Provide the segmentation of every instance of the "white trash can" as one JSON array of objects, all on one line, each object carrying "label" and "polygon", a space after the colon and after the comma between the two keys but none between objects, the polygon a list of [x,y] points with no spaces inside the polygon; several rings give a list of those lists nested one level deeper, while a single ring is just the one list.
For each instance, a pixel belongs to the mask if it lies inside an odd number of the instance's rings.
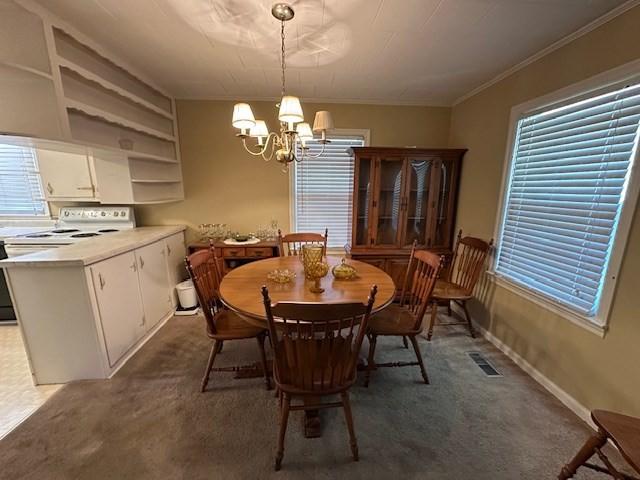
[{"label": "white trash can", "polygon": [[183,309],[187,309],[191,308],[196,307],[198,303],[194,285],[191,279],[177,284],[176,289],[177,293],[180,304]]}]

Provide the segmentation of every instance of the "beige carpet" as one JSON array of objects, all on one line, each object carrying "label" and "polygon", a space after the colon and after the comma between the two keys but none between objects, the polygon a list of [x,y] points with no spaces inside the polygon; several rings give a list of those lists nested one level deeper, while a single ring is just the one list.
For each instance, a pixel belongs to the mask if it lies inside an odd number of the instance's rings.
[{"label": "beige carpet", "polygon": [[[552,479],[590,433],[585,424],[484,340],[472,340],[462,332],[440,327],[433,342],[420,341],[432,384],[422,385],[417,367],[383,369],[375,372],[368,390],[358,385],[351,390],[355,424],[359,442],[360,462],[351,462],[346,429],[341,410],[323,412],[324,431],[321,439],[304,439],[301,428],[302,412],[294,412],[290,421],[282,472],[272,472],[277,430],[276,398],[264,389],[262,379],[234,380],[230,374],[215,374],[205,394],[198,391],[209,348],[202,318],[174,317],[112,380],[76,382],[63,387],[39,410],[0,442],[0,479],[238,479],[275,478],[323,479],[336,478],[372,479],[385,478],[422,479]],[[219,358],[222,365],[259,359],[255,341],[228,343]],[[410,359],[412,355],[399,340],[385,339],[378,343],[379,361]],[[483,352],[505,376],[488,378],[465,353],[472,350]],[[587,471],[577,478],[602,478]]]}]

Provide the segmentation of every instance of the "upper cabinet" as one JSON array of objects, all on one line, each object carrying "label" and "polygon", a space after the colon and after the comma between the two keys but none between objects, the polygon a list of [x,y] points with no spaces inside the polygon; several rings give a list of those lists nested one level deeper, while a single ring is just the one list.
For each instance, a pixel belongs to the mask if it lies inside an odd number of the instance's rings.
[{"label": "upper cabinet", "polygon": [[[61,141],[89,147],[96,158],[96,170],[110,172],[104,179],[97,175],[98,188],[108,194],[93,197],[97,200],[108,203],[161,203],[184,199],[174,100],[160,89],[144,79],[98,45],[42,8],[28,2],[24,7],[9,0],[0,0],[0,106],[0,134],[33,137],[37,139]],[[125,182],[127,186],[101,185],[110,179]],[[103,164],[114,161],[118,165]]]},{"label": "upper cabinet", "polygon": [[47,200],[54,201],[74,200],[89,201],[98,199],[92,165],[92,159],[85,153],[70,153],[38,149],[37,154],[40,174],[45,194]]},{"label": "upper cabinet", "polygon": [[421,248],[444,249],[451,248],[452,233],[460,167],[465,150],[453,149],[433,149],[354,147],[353,151],[355,156],[352,250],[399,249],[409,249],[415,240]]}]

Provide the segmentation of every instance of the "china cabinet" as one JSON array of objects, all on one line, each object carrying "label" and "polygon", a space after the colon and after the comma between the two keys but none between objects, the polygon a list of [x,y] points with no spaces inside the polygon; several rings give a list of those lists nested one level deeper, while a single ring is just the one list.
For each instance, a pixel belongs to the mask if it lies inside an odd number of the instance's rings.
[{"label": "china cabinet", "polygon": [[355,162],[352,213],[353,225],[350,252],[352,258],[367,262],[385,270],[395,280],[397,288],[401,287],[412,243],[416,240],[419,247],[446,254],[451,250],[461,163],[466,149],[445,149],[370,147],[352,147]]}]

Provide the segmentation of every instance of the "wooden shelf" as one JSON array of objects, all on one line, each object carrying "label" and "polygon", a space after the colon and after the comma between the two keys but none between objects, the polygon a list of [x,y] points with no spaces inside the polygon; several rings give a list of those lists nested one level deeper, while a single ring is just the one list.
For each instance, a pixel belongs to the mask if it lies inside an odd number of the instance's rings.
[{"label": "wooden shelf", "polygon": [[100,85],[105,89],[124,97],[146,109],[149,110],[170,120],[174,118],[172,114],[161,108],[116,85],[82,67],[62,57],[57,56],[58,63],[61,68],[65,68],[74,72],[84,78]]},{"label": "wooden shelf", "polygon": [[129,120],[114,114],[80,102],[68,99],[65,99],[66,108],[81,112],[93,117],[101,119],[106,122],[117,125],[137,131],[147,135],[171,142],[175,142],[175,137],[145,126],[141,124]]},{"label": "wooden shelf", "polygon": [[166,163],[171,163],[176,164],[181,163],[176,159],[155,155],[147,154],[139,152],[134,151],[122,150],[123,152],[127,152],[127,157],[128,155],[129,160],[140,161],[150,161]]},{"label": "wooden shelf", "polygon": [[181,180],[172,180],[152,179],[131,179],[132,184],[133,183],[155,183],[159,184],[166,183],[166,184],[173,183],[181,183]]}]

